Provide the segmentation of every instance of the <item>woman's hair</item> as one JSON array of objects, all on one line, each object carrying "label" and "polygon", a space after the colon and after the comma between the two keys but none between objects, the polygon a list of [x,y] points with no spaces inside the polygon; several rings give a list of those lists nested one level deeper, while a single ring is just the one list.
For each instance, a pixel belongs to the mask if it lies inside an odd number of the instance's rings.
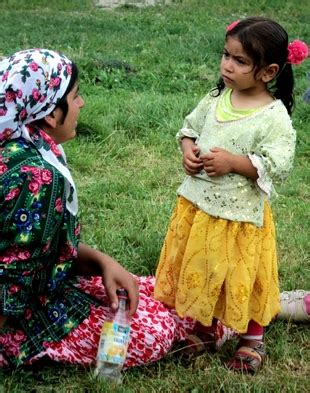
[{"label": "woman's hair", "polygon": [[58,102],[55,108],[59,108],[62,110],[63,114],[62,123],[63,123],[65,119],[68,112],[68,109],[67,96],[73,88],[78,78],[78,69],[75,63],[71,63],[72,70],[71,77],[69,83],[65,92],[61,99]]},{"label": "woman's hair", "polygon": [[[254,63],[255,76],[261,68],[270,64],[275,63],[280,67],[277,76],[268,85],[268,90],[276,99],[281,99],[289,114],[291,114],[294,106],[294,99],[293,95],[294,81],[292,66],[287,62],[288,52],[288,36],[285,30],[276,22],[270,19],[262,17],[250,17],[239,22],[230,30],[226,34],[226,39],[231,36],[239,40],[244,50]],[[221,77],[213,90],[217,97],[225,87],[223,79]]]}]

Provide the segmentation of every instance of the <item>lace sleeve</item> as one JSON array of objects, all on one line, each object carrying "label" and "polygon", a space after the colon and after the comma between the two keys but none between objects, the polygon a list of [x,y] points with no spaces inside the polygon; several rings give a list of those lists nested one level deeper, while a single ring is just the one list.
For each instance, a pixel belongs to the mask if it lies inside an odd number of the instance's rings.
[{"label": "lace sleeve", "polygon": [[200,135],[205,123],[205,119],[211,104],[212,97],[209,94],[203,98],[199,103],[195,109],[185,118],[183,125],[176,135],[176,138],[179,144],[184,137],[188,137],[194,139],[194,140],[198,139]]},{"label": "lace sleeve", "polygon": [[259,156],[258,156],[254,154],[249,154],[248,156],[251,161],[252,165],[257,169],[258,177],[256,181],[257,185],[261,190],[267,194],[268,198],[270,198],[273,190],[273,185],[271,180],[268,176],[266,172],[262,161]]},{"label": "lace sleeve", "polygon": [[288,175],[292,169],[295,151],[296,134],[285,108],[281,109],[277,108],[278,112],[272,114],[272,121],[269,127],[262,127],[263,130],[256,148],[248,156],[258,173],[257,186],[269,196],[271,196],[273,189],[273,183],[276,182],[283,181]]}]

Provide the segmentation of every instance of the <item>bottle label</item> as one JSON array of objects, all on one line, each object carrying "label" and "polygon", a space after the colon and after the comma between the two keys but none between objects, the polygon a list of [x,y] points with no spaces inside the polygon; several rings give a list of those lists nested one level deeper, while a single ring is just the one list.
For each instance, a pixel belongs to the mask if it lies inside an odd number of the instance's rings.
[{"label": "bottle label", "polygon": [[115,322],[106,321],[103,325],[102,330],[97,357],[99,361],[107,362],[121,365],[125,361],[129,339],[130,327],[121,325]]}]

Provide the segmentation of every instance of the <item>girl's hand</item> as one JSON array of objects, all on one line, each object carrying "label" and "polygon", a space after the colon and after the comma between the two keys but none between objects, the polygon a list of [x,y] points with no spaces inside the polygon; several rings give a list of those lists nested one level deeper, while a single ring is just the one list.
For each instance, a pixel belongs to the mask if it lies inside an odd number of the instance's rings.
[{"label": "girl's hand", "polygon": [[183,161],[183,166],[185,170],[186,174],[191,176],[196,174],[202,170],[203,168],[203,163],[200,157],[199,156],[199,152],[200,152],[199,148],[195,145],[193,140],[188,138],[184,138],[182,141]]},{"label": "girl's hand", "polygon": [[233,172],[233,163],[236,156],[228,151],[221,148],[216,147],[209,150],[211,152],[200,156],[203,161],[203,167],[206,172],[210,177],[221,176]]},{"label": "girl's hand", "polygon": [[209,177],[221,176],[229,173],[233,173],[238,174],[245,177],[253,180],[257,180],[258,176],[257,168],[253,166],[252,162],[247,155],[239,155],[231,153],[228,151],[221,148],[216,147],[211,149],[210,148],[210,153],[206,154],[200,156],[203,161],[203,167],[208,175]]}]

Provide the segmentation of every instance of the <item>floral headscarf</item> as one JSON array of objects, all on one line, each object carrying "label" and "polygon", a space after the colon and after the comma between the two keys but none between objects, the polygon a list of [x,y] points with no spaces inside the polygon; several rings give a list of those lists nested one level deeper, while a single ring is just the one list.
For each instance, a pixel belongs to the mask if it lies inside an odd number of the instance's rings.
[{"label": "floral headscarf", "polygon": [[66,180],[67,209],[76,216],[78,210],[77,199],[74,182],[67,166],[64,152],[61,146],[57,146],[49,136],[42,130],[38,133],[33,133],[30,124],[35,121],[43,118],[54,110],[57,104],[64,94],[69,84],[72,70],[72,62],[62,54],[47,49],[32,49],[18,52],[11,56],[4,59],[0,62],[0,145],[9,139],[21,137],[33,143],[37,148],[44,160],[48,162],[59,170]]}]

